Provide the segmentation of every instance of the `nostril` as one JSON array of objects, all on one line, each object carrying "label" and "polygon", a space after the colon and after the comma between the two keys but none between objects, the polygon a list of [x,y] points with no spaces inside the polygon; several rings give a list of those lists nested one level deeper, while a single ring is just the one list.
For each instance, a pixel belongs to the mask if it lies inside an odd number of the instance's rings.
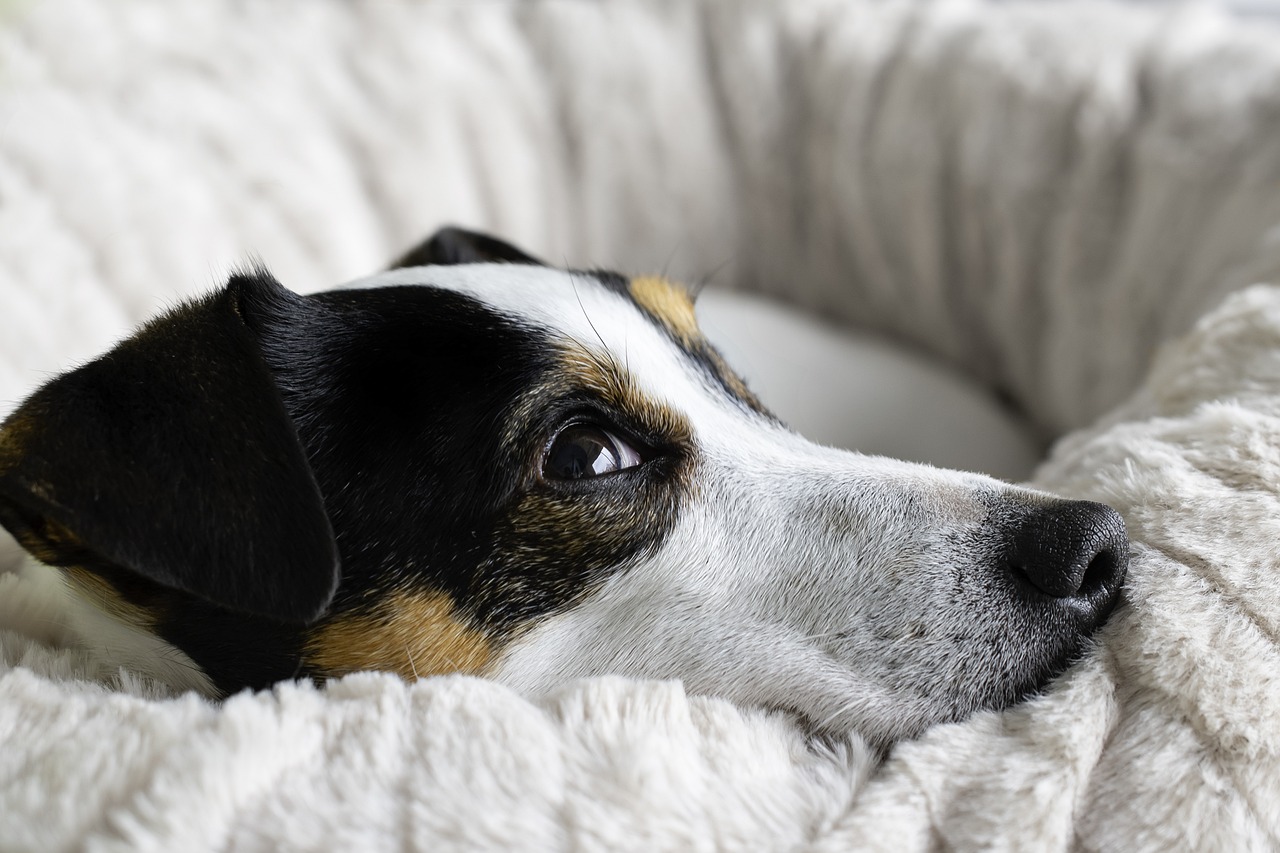
[{"label": "nostril", "polygon": [[1116,511],[1102,504],[1080,501],[1058,501],[1038,507],[1022,516],[1013,529],[1005,561],[1011,575],[1020,583],[1028,585],[1041,594],[1060,599],[1096,600],[1101,592],[1115,593],[1126,570],[1128,542],[1123,521]]},{"label": "nostril", "polygon": [[1089,562],[1086,568],[1077,594],[1084,597],[1091,597],[1101,590],[1108,588],[1116,578],[1119,559],[1115,549],[1111,547],[1107,547],[1095,555]]}]

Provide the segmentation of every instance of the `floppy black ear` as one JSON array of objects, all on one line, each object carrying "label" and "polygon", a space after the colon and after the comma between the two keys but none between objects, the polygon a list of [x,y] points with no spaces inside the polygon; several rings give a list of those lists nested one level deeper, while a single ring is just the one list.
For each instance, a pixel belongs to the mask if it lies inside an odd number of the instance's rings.
[{"label": "floppy black ear", "polygon": [[264,272],[233,277],[225,289],[158,318],[104,356],[41,387],[0,428],[0,520],[36,558],[55,565],[91,565],[103,561],[234,610],[294,623],[318,617],[331,601],[338,579],[338,551],[319,489],[255,337],[242,316],[244,303],[290,305],[300,300]]},{"label": "floppy black ear", "polygon": [[388,269],[420,266],[502,262],[546,266],[542,262],[532,257],[510,244],[488,235],[451,226],[442,228],[389,266]]}]

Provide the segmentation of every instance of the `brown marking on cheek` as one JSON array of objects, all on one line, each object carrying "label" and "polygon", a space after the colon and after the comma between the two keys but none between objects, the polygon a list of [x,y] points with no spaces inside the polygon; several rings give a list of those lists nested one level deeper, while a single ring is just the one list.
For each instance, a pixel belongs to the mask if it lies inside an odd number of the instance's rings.
[{"label": "brown marking on cheek", "polygon": [[[691,424],[681,412],[643,393],[626,369],[609,355],[570,345],[561,350],[561,369],[551,371],[550,378],[524,398],[514,409],[508,442],[532,451],[525,487],[494,526],[488,555],[477,571],[484,580],[471,586],[468,603],[489,627],[508,637],[542,616],[569,608],[610,578],[661,546],[677,521],[681,504],[697,492],[697,457]],[[606,428],[616,428],[650,447],[643,469],[614,473],[582,483],[544,479],[541,467],[546,444],[562,422],[544,420],[538,413],[549,401],[568,396],[598,400]],[[512,458],[523,458],[523,453],[512,452]]]},{"label": "brown marking on cheek", "polygon": [[543,493],[530,493],[522,500],[512,518],[508,531],[511,553],[528,560],[550,559],[558,563],[589,565],[595,563],[605,566],[623,561],[635,552],[643,551],[657,543],[674,522],[683,478],[677,477],[677,482],[654,488],[639,488],[615,500],[594,502],[575,497]]},{"label": "brown marking on cheek", "polygon": [[391,594],[371,612],[341,614],[330,618],[316,628],[306,642],[304,656],[305,667],[318,675],[333,677],[354,671],[375,670],[394,672],[407,679],[450,673],[478,673],[491,661],[494,651],[486,636],[457,618],[451,598],[443,593],[399,591]]},{"label": "brown marking on cheek", "polygon": [[70,567],[64,570],[68,582],[77,593],[89,600],[106,613],[132,626],[149,631],[154,631],[160,620],[160,614],[156,611],[127,600],[109,581],[88,569],[81,567]]},{"label": "brown marking on cheek", "polygon": [[537,618],[572,607],[616,575],[629,570],[661,549],[678,521],[682,504],[698,493],[696,455],[681,447],[651,458],[644,470],[605,475],[593,483],[549,480],[541,482],[522,495],[494,530],[492,552],[480,571],[487,581],[474,587],[478,611],[497,615],[490,623],[504,632],[518,631]]},{"label": "brown marking on cheek", "polygon": [[703,339],[697,323],[693,300],[686,290],[664,278],[653,276],[631,278],[628,288],[632,299],[660,323],[679,340],[688,347]]}]

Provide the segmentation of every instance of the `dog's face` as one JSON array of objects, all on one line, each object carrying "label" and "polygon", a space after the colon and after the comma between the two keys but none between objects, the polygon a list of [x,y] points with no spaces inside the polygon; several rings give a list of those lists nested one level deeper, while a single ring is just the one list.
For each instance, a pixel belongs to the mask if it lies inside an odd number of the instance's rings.
[{"label": "dog's face", "polygon": [[420,247],[399,268],[336,291],[297,297],[263,273],[235,276],[225,290],[154,321],[105,357],[50,382],[23,405],[0,430],[0,519],[38,560],[65,568],[71,582],[117,617],[176,646],[219,693],[296,676],[326,677],[363,669],[393,670],[409,677],[448,672],[479,672],[536,694],[576,677],[607,673],[683,679],[689,690],[794,711],[822,730],[855,730],[883,744],[932,724],[1015,701],[1065,664],[1113,606],[1123,578],[1127,546],[1120,517],[1100,505],[1065,501],[979,477],[810,445],[772,417],[699,333],[689,296],[664,280],[550,269],[490,238],[449,230]]}]

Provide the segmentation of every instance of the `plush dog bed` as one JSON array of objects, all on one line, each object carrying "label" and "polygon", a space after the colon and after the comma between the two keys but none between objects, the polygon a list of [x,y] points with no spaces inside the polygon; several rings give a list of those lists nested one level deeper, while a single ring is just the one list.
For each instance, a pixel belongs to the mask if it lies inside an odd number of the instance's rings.
[{"label": "plush dog bed", "polygon": [[322,689],[293,684],[213,705],[104,668],[67,640],[31,582],[0,575],[0,850],[370,849],[459,847],[611,849],[1262,849],[1280,845],[1280,289],[1280,252],[1280,35],[1198,11],[1174,16],[1103,6],[859,6],[836,0],[562,3],[175,3],[170,0],[53,0],[5,5],[0,20],[0,400],[8,408],[52,371],[91,356],[179,294],[213,286],[230,264],[256,253],[293,289],[312,290],[368,272],[445,220],[495,230],[556,261],[668,273],[772,295],[813,312],[908,343],[965,372],[1017,407],[1042,441],[1057,440],[1034,485],[1112,503],[1125,515],[1134,544],[1127,598],[1087,657],[1034,702],[936,729],[896,748],[878,768],[859,743],[811,744],[785,718],[686,695],[678,684],[591,680],[537,704],[477,679],[353,676]]}]

